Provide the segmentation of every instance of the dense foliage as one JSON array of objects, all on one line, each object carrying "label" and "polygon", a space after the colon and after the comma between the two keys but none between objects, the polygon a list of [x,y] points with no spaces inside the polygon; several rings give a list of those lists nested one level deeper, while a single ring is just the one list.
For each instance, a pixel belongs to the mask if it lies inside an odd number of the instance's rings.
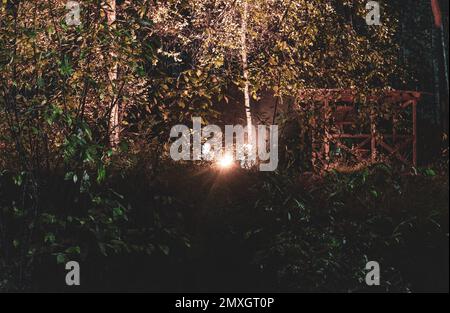
[{"label": "dense foliage", "polygon": [[[199,115],[206,121],[222,122],[223,114],[217,104],[226,104],[248,86],[253,102],[269,91],[281,100],[308,88],[342,88],[355,90],[362,99],[379,90],[394,88],[416,89],[429,86],[422,79],[430,75],[426,19],[409,26],[404,14],[431,16],[423,2],[417,11],[406,13],[401,1],[383,1],[384,25],[370,28],[364,23],[366,1],[250,0],[224,1],[188,0],[152,1],[117,1],[117,18],[113,26],[108,21],[108,1],[82,0],[81,25],[67,26],[65,1],[5,0],[0,7],[0,290],[62,290],[64,262],[76,259],[83,263],[83,288],[90,290],[190,291],[205,290],[346,291],[364,291],[364,264],[372,258],[383,264],[384,291],[448,290],[448,217],[448,150],[443,152],[443,164],[407,170],[408,175],[399,176],[398,168],[381,165],[348,174],[330,173],[317,177],[311,170],[304,136],[285,135],[279,171],[267,175],[245,170],[223,175],[202,165],[175,164],[168,159],[169,127]],[[278,115],[279,126],[296,125],[302,135],[315,131],[320,121],[313,122],[312,110],[293,116]],[[111,146],[111,112],[117,105],[120,109],[120,143]],[[242,29],[242,7],[245,1],[250,8],[246,30]],[[417,37],[406,38],[404,26],[418,28]],[[360,115],[365,118],[373,106],[363,100]],[[243,50],[248,54],[248,65],[242,65]],[[243,30],[248,35],[243,46],[241,39]],[[425,49],[412,50],[416,43]],[[241,72],[248,66],[248,78]],[[390,114],[381,108],[379,114]]]}]

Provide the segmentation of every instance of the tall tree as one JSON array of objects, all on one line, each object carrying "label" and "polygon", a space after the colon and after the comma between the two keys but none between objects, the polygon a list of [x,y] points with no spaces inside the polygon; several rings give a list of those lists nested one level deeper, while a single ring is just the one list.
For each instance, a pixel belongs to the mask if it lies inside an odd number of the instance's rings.
[{"label": "tall tree", "polygon": [[244,85],[244,105],[246,116],[247,125],[248,131],[248,144],[253,144],[253,136],[256,134],[253,134],[252,126],[253,126],[251,109],[249,88],[250,88],[249,74],[248,63],[247,43],[248,21],[249,8],[248,4],[248,0],[243,0],[242,6],[241,23],[241,37],[240,35],[241,43],[241,48],[242,66]]},{"label": "tall tree", "polygon": [[[119,101],[118,96],[114,96],[117,91],[117,87],[116,82],[118,73],[117,54],[114,48],[112,48],[109,53],[111,66],[108,72],[108,76],[110,81],[111,92],[110,115],[109,123],[110,143],[111,147],[116,147],[118,145],[120,138],[119,111]],[[105,3],[105,7],[107,18],[108,25],[113,32],[115,27],[117,11],[116,10],[116,0],[107,0]]]}]

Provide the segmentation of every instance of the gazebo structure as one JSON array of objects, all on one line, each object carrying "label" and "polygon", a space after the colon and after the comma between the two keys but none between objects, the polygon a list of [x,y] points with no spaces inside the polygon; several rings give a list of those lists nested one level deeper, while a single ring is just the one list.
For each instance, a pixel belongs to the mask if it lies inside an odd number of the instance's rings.
[{"label": "gazebo structure", "polygon": [[[424,93],[413,91],[392,90],[380,92],[375,96],[366,97],[364,102],[355,90],[331,89],[317,89],[315,90],[304,90],[299,93],[296,99],[297,109],[313,103],[315,115],[320,125],[312,136],[312,166],[327,169],[335,167],[352,159],[352,164],[370,164],[382,160],[399,161],[407,166],[417,166],[417,107]],[[361,110],[364,106],[366,111]]]}]

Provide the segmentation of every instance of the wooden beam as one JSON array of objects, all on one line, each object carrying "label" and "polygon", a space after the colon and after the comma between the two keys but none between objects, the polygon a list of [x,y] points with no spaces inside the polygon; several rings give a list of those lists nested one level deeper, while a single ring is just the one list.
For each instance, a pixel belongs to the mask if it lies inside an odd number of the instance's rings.
[{"label": "wooden beam", "polygon": [[417,164],[417,100],[414,100],[412,108],[413,112],[413,164],[416,168]]}]

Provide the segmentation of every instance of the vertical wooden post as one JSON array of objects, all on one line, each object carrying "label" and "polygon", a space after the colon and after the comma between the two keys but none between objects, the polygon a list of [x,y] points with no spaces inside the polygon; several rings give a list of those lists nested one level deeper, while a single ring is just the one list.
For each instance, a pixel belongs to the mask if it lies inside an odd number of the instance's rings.
[{"label": "vertical wooden post", "polygon": [[377,147],[376,134],[376,116],[375,111],[372,107],[370,115],[371,131],[371,161],[374,162],[376,161],[377,155],[377,150],[376,145]]},{"label": "vertical wooden post", "polygon": [[324,100],[324,116],[325,120],[324,139],[324,146],[325,160],[327,163],[327,165],[329,165],[330,157],[330,140],[329,125],[331,117],[331,113],[328,99]]},{"label": "vertical wooden post", "polygon": [[318,119],[316,107],[316,103],[315,102],[311,104],[308,104],[310,109],[313,113],[314,124],[313,122],[314,127],[311,127],[310,131],[311,139],[311,147],[312,145],[311,154],[311,161],[313,169],[316,170],[318,166],[317,167],[318,151],[318,147],[320,144],[318,146],[317,142],[317,129]]},{"label": "vertical wooden post", "polygon": [[417,164],[417,100],[413,100],[412,104],[413,116],[413,164],[416,168]]},{"label": "vertical wooden post", "polygon": [[[392,136],[393,146],[396,147],[397,145],[397,131],[396,126],[398,121],[397,116],[397,111],[395,111],[393,112],[392,123]],[[395,107],[394,110],[396,109]]]}]

